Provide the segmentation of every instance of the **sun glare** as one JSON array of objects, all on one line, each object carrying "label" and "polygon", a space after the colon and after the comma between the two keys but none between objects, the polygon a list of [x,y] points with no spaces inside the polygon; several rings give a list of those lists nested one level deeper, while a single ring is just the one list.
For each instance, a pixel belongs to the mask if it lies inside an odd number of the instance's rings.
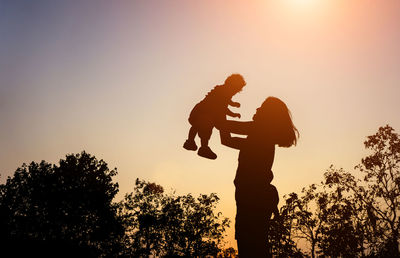
[{"label": "sun glare", "polygon": [[282,10],[286,10],[284,11],[287,12],[291,13],[291,15],[295,14],[317,16],[321,14],[328,9],[329,9],[330,4],[334,1],[330,0],[282,0],[280,2]]},{"label": "sun glare", "polygon": [[287,0],[288,2],[292,2],[292,4],[300,6],[305,6],[309,5],[316,4],[316,2],[319,0]]},{"label": "sun glare", "polygon": [[300,9],[313,9],[320,4],[321,4],[322,1],[326,1],[324,0],[285,0],[286,4],[290,6],[291,8]]}]

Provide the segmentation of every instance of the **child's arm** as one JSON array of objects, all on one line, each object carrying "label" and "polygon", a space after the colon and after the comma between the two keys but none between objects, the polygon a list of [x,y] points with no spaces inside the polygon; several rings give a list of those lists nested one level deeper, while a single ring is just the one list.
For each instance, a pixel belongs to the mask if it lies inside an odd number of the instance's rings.
[{"label": "child's arm", "polygon": [[228,104],[231,106],[236,107],[240,107],[240,103],[239,102],[235,102],[231,100],[230,101]]},{"label": "child's arm", "polygon": [[226,115],[233,117],[237,117],[239,118],[242,116],[238,113],[236,113],[232,112],[228,107],[226,110]]}]

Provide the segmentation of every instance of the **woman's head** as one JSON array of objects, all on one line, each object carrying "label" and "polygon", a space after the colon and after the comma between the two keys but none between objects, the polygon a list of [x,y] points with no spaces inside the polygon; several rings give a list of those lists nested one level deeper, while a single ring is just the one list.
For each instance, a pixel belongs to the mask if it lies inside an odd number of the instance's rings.
[{"label": "woman's head", "polygon": [[253,117],[253,119],[256,125],[257,132],[268,135],[268,137],[272,137],[275,143],[282,147],[289,147],[293,145],[296,145],[299,135],[298,131],[294,125],[292,121],[291,114],[285,103],[279,99],[275,97],[268,97],[258,109],[256,113]]}]

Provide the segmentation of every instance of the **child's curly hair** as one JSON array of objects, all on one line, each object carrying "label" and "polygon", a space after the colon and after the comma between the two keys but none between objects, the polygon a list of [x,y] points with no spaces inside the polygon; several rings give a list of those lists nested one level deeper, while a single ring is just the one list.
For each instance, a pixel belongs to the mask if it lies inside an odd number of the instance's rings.
[{"label": "child's curly hair", "polygon": [[227,78],[224,83],[225,85],[229,85],[242,86],[246,85],[246,83],[242,75],[238,74],[233,74],[228,77]]}]

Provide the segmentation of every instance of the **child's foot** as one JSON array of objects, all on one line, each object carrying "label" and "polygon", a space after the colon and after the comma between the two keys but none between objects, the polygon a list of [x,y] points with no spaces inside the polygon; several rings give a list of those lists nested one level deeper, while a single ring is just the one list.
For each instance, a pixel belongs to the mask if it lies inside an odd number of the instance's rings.
[{"label": "child's foot", "polygon": [[202,147],[204,146],[200,147],[198,151],[198,155],[209,159],[213,159],[213,160],[217,158],[217,156],[208,146],[206,147]]},{"label": "child's foot", "polygon": [[190,150],[194,151],[197,150],[197,146],[195,142],[195,141],[186,140],[183,146],[186,150]]}]

